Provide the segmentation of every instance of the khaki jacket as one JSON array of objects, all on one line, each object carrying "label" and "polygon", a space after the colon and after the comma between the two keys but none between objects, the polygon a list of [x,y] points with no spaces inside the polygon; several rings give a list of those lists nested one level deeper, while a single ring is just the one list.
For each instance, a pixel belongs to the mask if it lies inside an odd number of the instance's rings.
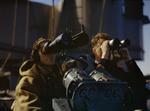
[{"label": "khaki jacket", "polygon": [[19,71],[21,78],[16,88],[15,96],[15,100],[13,104],[12,105],[12,110],[15,111],[52,111],[52,98],[63,97],[65,96],[65,89],[62,84],[62,80],[61,76],[56,72],[58,72],[57,68],[52,66],[50,67],[34,64],[32,61],[28,60],[29,61],[24,62],[20,68]]}]

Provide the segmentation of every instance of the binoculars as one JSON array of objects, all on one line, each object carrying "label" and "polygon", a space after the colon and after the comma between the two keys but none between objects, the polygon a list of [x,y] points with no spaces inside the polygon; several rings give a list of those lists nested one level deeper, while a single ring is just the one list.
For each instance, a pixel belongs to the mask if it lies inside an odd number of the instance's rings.
[{"label": "binoculars", "polygon": [[89,40],[89,36],[87,34],[84,30],[84,28],[83,26],[81,32],[77,33],[77,34],[72,36],[70,32],[67,31],[61,34],[55,38],[52,42],[50,41],[44,44],[43,50],[42,48],[43,53],[57,53],[63,50],[71,49],[73,48],[77,48],[82,46],[88,44]]},{"label": "binoculars", "polygon": [[113,39],[109,41],[109,45],[112,51],[113,50],[118,50],[118,49],[127,47],[131,44],[130,43],[129,39],[121,40],[121,41],[118,39]]}]

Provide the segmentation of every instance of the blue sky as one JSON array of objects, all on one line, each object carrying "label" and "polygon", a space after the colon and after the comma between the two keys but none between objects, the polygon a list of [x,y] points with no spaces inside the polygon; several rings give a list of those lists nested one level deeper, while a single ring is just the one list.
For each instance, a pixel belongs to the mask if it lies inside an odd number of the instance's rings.
[{"label": "blue sky", "polygon": [[[150,24],[145,24],[147,25],[143,25],[143,40],[144,54],[144,60],[142,61],[137,61],[137,63],[140,68],[144,74],[145,75],[149,74],[150,76]],[[149,16],[150,19],[150,1],[150,0],[144,0],[144,15],[145,15]]]},{"label": "blue sky", "polygon": [[[30,1],[42,3],[48,5],[46,4],[51,5],[52,5],[53,0],[28,0]],[[58,2],[62,0],[60,0],[54,0],[54,4],[60,3]]]}]

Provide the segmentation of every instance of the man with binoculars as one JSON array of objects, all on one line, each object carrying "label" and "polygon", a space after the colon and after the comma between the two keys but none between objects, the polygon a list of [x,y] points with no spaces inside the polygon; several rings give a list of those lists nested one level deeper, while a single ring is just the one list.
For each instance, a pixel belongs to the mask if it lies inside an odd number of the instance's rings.
[{"label": "man with binoculars", "polygon": [[127,82],[131,88],[131,89],[133,92],[133,109],[138,109],[141,111],[146,111],[146,96],[145,81],[144,77],[141,71],[135,62],[131,57],[127,48],[126,47],[122,47],[124,44],[116,40],[116,41],[109,36],[108,34],[104,33],[98,33],[92,38],[91,42],[93,55],[94,55],[95,59],[96,68],[103,68],[107,71],[114,77],[120,80]]},{"label": "man with binoculars", "polygon": [[16,88],[16,97],[14,102],[12,106],[12,110],[15,111],[53,111],[52,106],[52,98],[63,97],[65,96],[65,89],[63,85],[62,84],[62,75],[60,75],[59,71],[55,64],[55,53],[46,54],[42,52],[43,45],[47,42],[49,42],[49,40],[48,39],[40,38],[37,40],[36,40],[33,46],[32,51],[31,58],[23,63],[19,70],[19,72],[21,76],[21,78]]},{"label": "man with binoculars", "polygon": [[58,53],[62,51],[71,47],[71,48],[83,45],[83,43],[81,42],[87,43],[89,38],[88,37],[86,33],[85,33],[83,29],[81,32],[73,36],[72,36],[70,32],[66,32],[62,34],[61,34],[57,37],[51,42],[50,40],[44,38],[40,38],[34,42],[32,50],[31,57],[31,58],[23,63],[19,70],[20,76],[21,74],[21,78],[16,88],[16,96],[15,100],[12,105],[12,107],[13,111],[53,111],[52,104],[52,98],[66,97],[65,96],[65,88],[62,83],[63,74],[59,72],[61,72],[55,62],[56,53]]}]

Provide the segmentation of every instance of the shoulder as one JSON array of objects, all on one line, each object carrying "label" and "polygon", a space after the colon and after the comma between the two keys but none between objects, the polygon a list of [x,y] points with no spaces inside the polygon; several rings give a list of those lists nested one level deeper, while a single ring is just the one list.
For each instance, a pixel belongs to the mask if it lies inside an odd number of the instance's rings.
[{"label": "shoulder", "polygon": [[20,80],[19,79],[19,84],[22,85],[33,84],[36,80],[36,78],[31,76],[22,76]]},{"label": "shoulder", "polygon": [[39,85],[40,81],[38,77],[26,76],[22,76],[17,85],[16,90],[21,90],[19,89],[24,90],[29,90],[32,89],[30,90],[35,89],[39,89]]}]

